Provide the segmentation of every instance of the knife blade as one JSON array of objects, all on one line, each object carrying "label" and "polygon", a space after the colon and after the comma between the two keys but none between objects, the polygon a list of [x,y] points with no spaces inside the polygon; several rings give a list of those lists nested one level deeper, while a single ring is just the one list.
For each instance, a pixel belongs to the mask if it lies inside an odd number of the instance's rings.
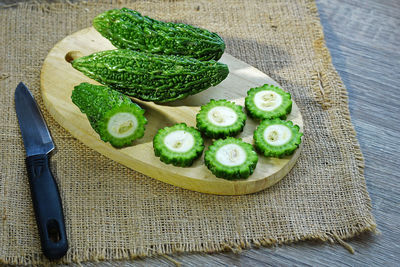
[{"label": "knife blade", "polygon": [[62,204],[57,184],[49,167],[49,154],[55,147],[52,138],[35,100],[28,88],[21,82],[16,86],[15,95],[15,107],[22,137],[26,152],[26,164],[29,181],[32,200],[37,224],[40,236],[42,250],[44,255],[50,259],[58,259],[65,255],[68,249],[68,243],[65,229],[65,225]]}]

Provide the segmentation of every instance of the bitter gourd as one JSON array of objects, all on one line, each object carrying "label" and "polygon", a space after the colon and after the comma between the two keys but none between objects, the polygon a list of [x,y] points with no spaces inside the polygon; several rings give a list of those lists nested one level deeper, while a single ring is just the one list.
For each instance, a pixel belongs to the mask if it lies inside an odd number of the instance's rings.
[{"label": "bitter gourd", "polygon": [[216,140],[208,149],[205,153],[204,161],[207,167],[215,176],[229,180],[238,179],[244,179],[249,177],[253,173],[258,161],[257,153],[254,151],[252,145],[244,142],[240,139],[231,137],[227,137],[229,138]]},{"label": "bitter gourd", "polygon": [[242,111],[242,107],[226,100],[215,100],[211,99],[210,102],[202,106],[199,112],[196,116],[196,127],[208,137],[215,138],[224,138],[224,137],[237,135],[239,132],[243,131],[243,127],[245,126],[246,116],[244,112]]},{"label": "bitter gourd", "polygon": [[217,34],[204,29],[181,23],[169,23],[155,20],[146,16],[142,16],[139,12],[126,8],[110,10],[100,14],[93,21],[94,28],[103,36],[109,40],[116,47],[122,49],[129,49],[159,54],[187,56],[201,60],[219,59],[222,55],[225,48],[225,44],[222,38]]},{"label": "bitter gourd", "polygon": [[268,157],[281,157],[293,154],[295,150],[299,147],[303,133],[299,132],[299,126],[294,124],[290,121],[286,121],[278,119],[271,120],[266,120],[262,121],[255,131],[253,136],[256,150]]},{"label": "bitter gourd", "polygon": [[89,77],[101,83],[128,95],[147,101],[165,102],[183,98],[189,95],[195,94],[219,83],[226,78],[229,72],[227,65],[212,60],[208,61],[201,61],[194,59],[185,57],[160,55],[151,54],[125,49],[119,49],[99,52],[76,59],[71,62],[73,67]]},{"label": "bitter gourd", "polygon": [[199,131],[192,127],[187,126],[185,123],[180,123],[173,126],[160,129],[154,137],[153,142],[153,146],[155,154],[163,163],[184,167],[190,166],[193,164],[194,160],[200,157],[204,149],[204,142]]},{"label": "bitter gourd", "polygon": [[257,88],[252,88],[247,92],[247,96],[245,99],[245,106],[248,113],[252,118],[261,119],[270,119],[277,118],[286,119],[287,115],[291,112],[292,106],[292,102],[290,93],[286,92],[280,88],[276,86],[266,84]]},{"label": "bitter gourd", "polygon": [[74,87],[71,98],[73,103],[86,115],[92,127],[99,135],[103,141],[108,142],[113,146],[118,148],[131,145],[133,140],[143,137],[147,121],[144,115],[145,111],[136,104],[132,102],[130,98],[116,91],[104,86],[94,85],[87,83],[83,83]]}]

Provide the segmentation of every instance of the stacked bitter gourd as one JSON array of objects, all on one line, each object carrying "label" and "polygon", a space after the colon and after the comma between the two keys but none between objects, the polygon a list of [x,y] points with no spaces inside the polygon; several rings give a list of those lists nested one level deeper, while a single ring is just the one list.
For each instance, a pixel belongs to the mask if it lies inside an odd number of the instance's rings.
[{"label": "stacked bitter gourd", "polygon": [[[229,72],[227,65],[217,62],[223,53],[226,45],[220,36],[210,31],[181,23],[168,23],[155,20],[144,16],[133,10],[122,8],[107,11],[97,16],[93,21],[93,26],[119,49],[99,52],[72,60],[72,66],[87,76],[106,86],[105,87],[92,85],[85,83],[76,87],[72,95],[72,100],[88,118],[94,130],[99,134],[101,139],[109,142],[116,147],[121,147],[131,144],[132,140],[143,136],[145,119],[139,106],[135,106],[132,102],[128,105],[128,95],[146,101],[167,102],[183,98],[200,92],[219,83],[226,78]],[[118,124],[119,126],[107,128],[109,124]]]},{"label": "stacked bitter gourd", "polygon": [[147,101],[166,102],[184,98],[202,91],[218,84],[228,76],[229,70],[227,65],[216,61],[220,58],[225,48],[225,42],[215,33],[189,25],[180,23],[166,23],[142,15],[136,11],[125,8],[110,10],[100,14],[93,21],[93,25],[103,36],[111,41],[119,49],[99,52],[73,60],[72,66],[87,76],[111,88],[119,91],[126,95]]}]

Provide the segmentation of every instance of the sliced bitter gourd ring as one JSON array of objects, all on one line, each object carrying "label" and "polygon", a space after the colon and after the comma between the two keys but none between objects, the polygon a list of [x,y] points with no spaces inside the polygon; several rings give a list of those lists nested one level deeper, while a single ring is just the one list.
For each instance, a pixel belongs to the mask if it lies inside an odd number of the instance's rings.
[{"label": "sliced bitter gourd ring", "polygon": [[204,149],[204,142],[199,131],[192,127],[187,126],[185,123],[180,123],[170,127],[161,128],[154,137],[153,144],[155,155],[160,158],[161,161],[167,164],[172,164],[176,166],[186,167],[192,165],[194,160],[200,157]]},{"label": "sliced bitter gourd ring", "polygon": [[215,138],[220,138],[237,135],[238,133],[242,131],[245,124],[246,118],[246,114],[242,111],[242,107],[226,100],[212,100],[207,104],[202,106],[199,113],[196,116],[196,127],[208,137]]},{"label": "sliced bitter gourd ring", "polygon": [[225,139],[219,139],[214,142],[205,153],[205,163],[208,169],[217,177],[231,180],[248,178],[253,172],[256,167],[258,161],[258,157],[252,146],[237,138],[229,137]]},{"label": "sliced bitter gourd ring", "polygon": [[258,151],[268,157],[282,157],[286,155],[291,155],[299,147],[303,133],[299,132],[299,126],[294,124],[290,121],[285,121],[278,119],[272,120],[266,120],[262,121],[255,131],[254,136],[255,146]]},{"label": "sliced bitter gourd ring", "polygon": [[85,113],[92,127],[100,136],[103,141],[108,142],[115,147],[122,147],[131,145],[133,140],[143,137],[147,121],[144,115],[145,111],[136,104],[132,102],[130,98],[118,92],[103,86],[94,85],[87,83],[82,83],[74,88],[71,98],[73,103],[78,106],[82,113]]},{"label": "sliced bitter gourd ring", "polygon": [[285,92],[280,88],[276,86],[266,84],[257,88],[252,88],[247,92],[247,96],[245,99],[245,106],[249,114],[253,118],[262,119],[270,119],[277,118],[286,119],[292,108],[292,102],[290,93]]}]

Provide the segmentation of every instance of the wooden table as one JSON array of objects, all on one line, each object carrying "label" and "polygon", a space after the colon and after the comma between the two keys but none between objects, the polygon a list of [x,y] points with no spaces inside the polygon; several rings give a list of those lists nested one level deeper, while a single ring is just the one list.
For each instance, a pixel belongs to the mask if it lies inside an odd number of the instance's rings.
[{"label": "wooden table", "polygon": [[[333,266],[399,266],[400,254],[400,211],[400,184],[400,157],[397,153],[400,149],[400,6],[400,0],[317,0],[318,7],[328,47],[331,53],[333,63],[340,75],[349,93],[351,117],[365,158],[365,173],[368,189],[372,200],[373,212],[381,235],[365,234],[348,241],[355,250],[354,256],[339,245],[334,245],[317,242],[305,242],[273,248],[248,249],[240,254],[228,253],[175,255],[170,257],[185,266],[286,266],[290,265]],[[163,256],[133,261],[93,263],[86,263],[85,266],[174,266],[173,262]],[[0,3],[8,3],[17,1],[0,1]]]}]

